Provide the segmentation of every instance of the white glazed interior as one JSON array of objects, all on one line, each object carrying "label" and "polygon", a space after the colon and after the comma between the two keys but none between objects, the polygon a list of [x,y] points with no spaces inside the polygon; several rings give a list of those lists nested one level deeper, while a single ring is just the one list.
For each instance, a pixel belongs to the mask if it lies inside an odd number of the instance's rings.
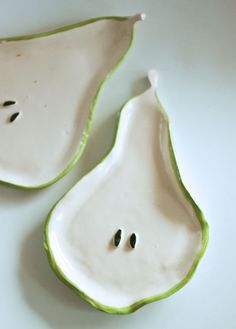
[{"label": "white glazed interior", "polygon": [[[123,21],[112,19],[105,19],[74,29],[45,37],[22,41],[13,41],[0,43],[0,161],[0,180],[23,186],[35,186],[48,183],[61,173],[73,159],[79,150],[92,102],[101,83],[130,46],[133,24],[142,16],[136,16]],[[16,112],[20,112],[20,116],[14,122],[9,123],[10,116]],[[17,104],[7,107],[1,105],[8,100],[15,100]]]},{"label": "white glazed interior", "polygon": [[[189,201],[184,197],[173,170],[170,159],[168,127],[167,120],[155,96],[155,89],[156,79],[155,74],[151,74],[150,79],[153,85],[148,91],[128,102],[122,111],[115,145],[106,159],[80,181],[75,186],[58,204],[53,211],[48,226],[48,239],[51,252],[58,266],[63,274],[73,285],[98,302],[111,307],[120,308],[128,306],[144,298],[164,293],[180,282],[188,273],[201,247],[202,236],[200,223]],[[113,243],[113,237],[118,229],[122,229],[122,237],[121,244],[116,248]],[[138,238],[136,248],[132,249],[129,244],[129,238],[132,233],[136,233]]]}]

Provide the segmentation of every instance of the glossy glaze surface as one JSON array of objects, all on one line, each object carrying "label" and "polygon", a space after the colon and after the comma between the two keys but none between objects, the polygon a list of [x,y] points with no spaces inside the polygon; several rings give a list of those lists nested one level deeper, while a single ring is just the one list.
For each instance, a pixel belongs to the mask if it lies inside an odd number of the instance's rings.
[{"label": "glossy glaze surface", "polygon": [[[61,174],[74,160],[87,140],[87,136],[89,132],[88,123],[91,118],[91,111],[94,106],[93,101],[102,82],[127,51],[131,42],[133,25],[135,21],[142,18],[138,16],[124,20],[114,19],[107,19],[99,20],[89,24],[58,33],[26,40],[0,42],[0,82],[1,86],[0,93],[0,180],[17,185],[29,187],[46,184]],[[17,112],[21,113],[16,120],[11,122],[11,115]],[[3,106],[5,101],[14,100],[15,104],[8,106]]]},{"label": "glossy glaze surface", "polygon": [[[81,159],[69,174],[49,188],[32,192],[17,190],[0,185],[0,262],[2,266],[0,272],[1,285],[0,304],[1,326],[5,329],[19,328],[36,329],[139,329],[147,328],[174,329],[195,329],[204,328],[213,329],[232,328],[236,321],[235,305],[236,283],[235,239],[236,223],[235,219],[236,207],[235,171],[236,155],[235,149],[236,131],[236,99],[235,95],[236,83],[235,0],[191,0],[165,1],[121,0],[117,1],[103,0],[98,1],[78,0],[20,0],[2,1],[0,8],[0,37],[30,34],[50,30],[90,18],[106,15],[130,15],[144,11],[148,15],[144,22],[136,24],[134,43],[126,59],[108,82],[100,95],[94,114],[93,126],[87,146]],[[112,144],[119,106],[128,99],[147,88],[146,73],[151,66],[158,70],[160,78],[158,90],[159,96],[171,119],[174,145],[179,168],[185,185],[205,213],[210,225],[210,241],[207,251],[190,283],[177,293],[159,302],[150,304],[129,316],[110,316],[93,308],[57,279],[50,268],[42,246],[42,231],[45,218],[55,202],[100,161]]]},{"label": "glossy glaze surface", "polygon": [[[104,161],[86,176],[62,199],[51,213],[46,230],[48,248],[53,258],[53,262],[73,286],[97,302],[115,309],[126,308],[145,299],[164,294],[173,288],[187,277],[202,248],[203,240],[201,219],[179,184],[173,164],[170,147],[169,122],[156,97],[155,92],[157,81],[156,71],[150,71],[149,78],[152,84],[151,88],[141,95],[130,100],[121,111],[118,129],[114,146]],[[122,229],[122,240],[118,247],[114,246],[113,237],[118,229]],[[130,238],[133,233],[137,235],[138,239],[136,247],[132,248],[130,244]]]}]

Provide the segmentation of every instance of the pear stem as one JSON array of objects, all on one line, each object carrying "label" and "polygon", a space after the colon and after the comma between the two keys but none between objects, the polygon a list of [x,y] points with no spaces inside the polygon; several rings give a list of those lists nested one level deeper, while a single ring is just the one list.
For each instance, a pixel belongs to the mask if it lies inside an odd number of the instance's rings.
[{"label": "pear stem", "polygon": [[138,21],[143,20],[145,20],[146,16],[146,14],[145,13],[141,13],[139,14],[138,14],[134,16],[130,17],[130,21],[131,20],[133,24]]},{"label": "pear stem", "polygon": [[148,71],[148,78],[152,88],[155,89],[157,88],[158,82],[158,74],[156,70],[152,69]]}]

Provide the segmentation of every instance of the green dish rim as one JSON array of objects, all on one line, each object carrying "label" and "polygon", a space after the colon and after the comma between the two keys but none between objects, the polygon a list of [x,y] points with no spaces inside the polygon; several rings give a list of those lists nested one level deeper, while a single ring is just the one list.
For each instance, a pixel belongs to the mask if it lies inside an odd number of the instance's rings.
[{"label": "green dish rim", "polygon": [[[203,213],[199,207],[195,202],[186,188],[182,180],[174,152],[169,117],[160,102],[156,92],[155,94],[156,98],[165,117],[168,126],[169,140],[169,149],[172,167],[179,185],[185,197],[192,207],[201,225],[202,233],[202,239],[201,248],[196,257],[190,269],[184,279],[164,293],[145,298],[129,306],[122,308],[118,308],[112,307],[102,304],[91,298],[82,291],[73,285],[73,283],[68,279],[57,265],[50,246],[48,234],[48,228],[51,216],[55,208],[58,204],[71,189],[61,197],[59,201],[53,206],[46,219],[44,229],[44,240],[43,244],[51,267],[60,280],[75,291],[85,300],[98,309],[105,312],[113,314],[128,314],[133,312],[145,305],[165,298],[175,293],[189,282],[195,272],[200,260],[204,254],[209,240],[209,227]],[[115,134],[112,146],[100,162],[96,165],[94,169],[107,158],[115,146],[117,138],[120,121],[120,116],[128,102],[139,96],[129,99],[122,107],[119,113]]]},{"label": "green dish rim", "polygon": [[[4,180],[0,180],[0,183],[9,186],[19,189],[30,190],[36,190],[44,188],[49,186],[55,183],[62,178],[73,168],[80,158],[84,150],[87,143],[91,128],[93,118],[94,110],[98,100],[98,98],[105,84],[120,65],[125,59],[133,43],[134,36],[135,22],[134,23],[131,33],[130,43],[126,51],[120,58],[112,69],[105,78],[100,84],[91,105],[86,125],[81,141],[79,149],[72,160],[61,173],[51,180],[45,183],[39,185],[31,186],[18,185]],[[14,42],[18,41],[35,39],[45,37],[59,33],[64,32],[87,25],[101,20],[107,20],[112,19],[120,21],[125,21],[133,16],[104,16],[86,20],[81,22],[69,25],[46,32],[35,34],[26,35],[6,38],[0,38],[0,43],[7,42]]]}]

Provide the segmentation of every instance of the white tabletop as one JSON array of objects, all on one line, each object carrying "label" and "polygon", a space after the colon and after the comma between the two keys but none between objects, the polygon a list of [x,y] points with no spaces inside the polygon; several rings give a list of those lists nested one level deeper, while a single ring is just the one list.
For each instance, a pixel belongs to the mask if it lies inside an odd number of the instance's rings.
[{"label": "white tabletop", "polygon": [[[0,303],[0,327],[4,329],[20,328],[31,329],[119,328],[126,329],[152,328],[171,329],[185,328],[236,329],[235,297],[236,293],[236,259],[235,255],[236,205],[235,185],[236,181],[236,149],[235,145],[236,135],[236,0],[137,0],[101,1],[55,0],[28,1],[0,0],[0,37],[28,34],[44,31],[97,16],[120,15],[132,15],[139,12],[147,12],[146,20],[137,24],[134,45],[126,59],[106,85],[96,106],[94,122],[89,142],[85,152],[77,166],[63,179],[49,188],[33,192],[18,190],[0,185],[0,260],[1,264],[0,277],[1,282]],[[151,67],[159,71],[159,96],[171,119],[176,156],[185,185],[204,212],[210,226],[210,242],[206,253],[194,277],[187,286],[171,297],[144,307],[133,314],[124,316],[110,315],[95,310],[56,278],[49,267],[42,245],[43,224],[47,214],[52,206],[81,176],[87,172],[101,159],[112,143],[117,112],[125,100],[144,90],[147,86],[146,73]]]}]

